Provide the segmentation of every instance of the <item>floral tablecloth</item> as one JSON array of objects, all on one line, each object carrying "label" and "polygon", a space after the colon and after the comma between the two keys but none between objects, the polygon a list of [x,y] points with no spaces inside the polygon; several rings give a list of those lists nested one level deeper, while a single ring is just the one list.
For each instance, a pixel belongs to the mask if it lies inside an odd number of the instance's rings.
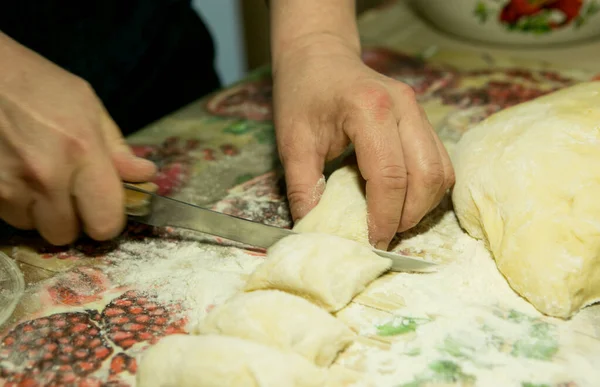
[{"label": "floral tablecloth", "polygon": [[[131,223],[120,238],[103,244],[84,239],[66,248],[48,246],[33,233],[4,232],[0,240],[1,249],[18,262],[28,287],[12,317],[0,329],[0,381],[6,386],[134,386],[137,361],[145,349],[167,334],[186,332],[191,324],[197,323],[211,308],[239,290],[244,279],[263,258],[264,251],[246,248],[220,239],[172,229],[156,229]],[[543,317],[509,289],[482,245],[461,232],[448,198],[415,229],[395,239],[394,250],[434,259],[449,265],[433,276],[398,273],[385,274],[337,315],[359,333],[359,340],[338,358],[337,364],[362,372],[362,385],[385,386],[600,386],[600,313],[592,306],[568,322]],[[291,224],[275,148],[271,109],[271,82],[268,68],[253,73],[248,79],[161,120],[129,139],[137,155],[156,161],[160,171],[156,179],[160,193],[241,217],[287,228]],[[514,61],[505,56],[441,50],[434,47],[416,49],[372,46],[364,48],[363,60],[374,69],[412,85],[448,150],[471,126],[496,111],[595,76],[593,71],[566,69],[540,61]]]}]

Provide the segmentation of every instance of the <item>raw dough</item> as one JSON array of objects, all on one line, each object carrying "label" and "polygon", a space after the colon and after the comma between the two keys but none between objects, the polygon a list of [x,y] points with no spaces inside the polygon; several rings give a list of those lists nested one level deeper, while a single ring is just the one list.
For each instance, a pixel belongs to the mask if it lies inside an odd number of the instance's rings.
[{"label": "raw dough", "polygon": [[295,224],[293,230],[297,232],[309,232],[331,234],[369,245],[367,218],[367,205],[364,192],[365,184],[356,166],[350,165],[341,168],[332,173],[327,182],[326,188],[317,205],[303,218]]},{"label": "raw dough", "polygon": [[252,292],[239,294],[211,311],[205,319],[192,333],[207,334],[220,334],[242,338],[283,350],[296,352],[319,366],[328,366],[334,361],[337,354],[352,343],[354,336],[353,332],[343,323],[319,307],[300,297],[276,290],[260,290]]},{"label": "raw dough", "polygon": [[499,269],[512,287],[543,313],[553,316],[567,318],[579,309],[600,299],[600,82],[588,82],[571,87],[497,113],[466,133],[457,146],[454,156],[456,179],[453,195],[455,210],[462,226],[474,237],[485,240],[495,259]]},{"label": "raw dough", "polygon": [[268,249],[266,261],[261,264],[250,277],[245,289],[249,291],[263,289],[276,289],[286,291],[301,296],[330,311],[337,311],[345,306],[374,279],[390,268],[392,262],[375,254],[368,246],[337,236],[325,234],[303,233],[284,238]]},{"label": "raw dough", "polygon": [[177,334],[165,337],[144,353],[137,371],[136,384],[140,387],[310,387],[343,387],[352,385],[360,380],[360,374],[340,366],[333,366],[329,369],[319,368],[301,356],[291,352],[286,352],[238,338],[216,335],[193,336]]},{"label": "raw dough", "polygon": [[328,377],[326,370],[317,367],[301,356],[291,352],[285,352],[238,338],[214,335],[194,336],[176,334],[165,337],[149,349],[143,356],[137,372],[137,385],[141,387],[289,387],[323,387]]}]

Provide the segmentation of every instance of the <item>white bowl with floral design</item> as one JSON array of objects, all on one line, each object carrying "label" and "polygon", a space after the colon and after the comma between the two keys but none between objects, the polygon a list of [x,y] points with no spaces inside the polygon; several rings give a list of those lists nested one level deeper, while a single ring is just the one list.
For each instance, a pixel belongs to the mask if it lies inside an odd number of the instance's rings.
[{"label": "white bowl with floral design", "polygon": [[441,30],[464,38],[486,42],[516,45],[533,45],[574,42],[600,36],[600,0],[413,0],[412,3],[420,14]]}]

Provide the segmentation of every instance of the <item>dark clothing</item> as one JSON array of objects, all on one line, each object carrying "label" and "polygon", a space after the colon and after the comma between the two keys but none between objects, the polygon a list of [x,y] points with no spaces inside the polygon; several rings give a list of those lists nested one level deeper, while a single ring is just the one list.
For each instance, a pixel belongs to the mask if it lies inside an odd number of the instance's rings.
[{"label": "dark clothing", "polygon": [[87,80],[93,87],[113,118],[124,133],[130,133],[218,88],[219,80],[214,68],[214,47],[210,34],[200,18],[191,7],[190,0],[3,0],[0,3],[0,30],[19,42],[73,73]]}]

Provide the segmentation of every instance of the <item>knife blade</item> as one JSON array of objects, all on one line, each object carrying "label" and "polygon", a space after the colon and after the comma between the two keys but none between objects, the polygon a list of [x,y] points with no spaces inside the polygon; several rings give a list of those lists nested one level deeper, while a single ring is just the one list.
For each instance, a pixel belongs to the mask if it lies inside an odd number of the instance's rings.
[{"label": "knife blade", "polygon": [[[168,226],[196,231],[220,237],[250,245],[267,249],[281,239],[296,234],[291,230],[265,224],[218,212],[185,202],[159,195],[155,191],[155,187],[152,183],[136,184],[124,183],[126,194],[126,212],[130,220],[156,227],[163,227]],[[402,255],[373,248],[371,249],[378,255],[392,260],[391,271],[414,271],[418,272],[429,271],[437,264],[420,258]]]}]

